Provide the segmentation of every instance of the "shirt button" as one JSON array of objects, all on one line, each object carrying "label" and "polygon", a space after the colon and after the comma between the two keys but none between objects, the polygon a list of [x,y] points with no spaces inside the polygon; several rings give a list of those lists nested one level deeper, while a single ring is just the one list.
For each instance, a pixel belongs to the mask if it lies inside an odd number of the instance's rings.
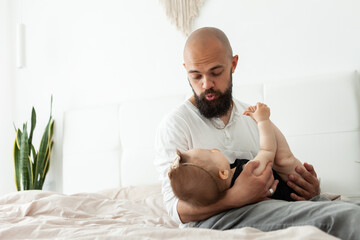
[{"label": "shirt button", "polygon": [[225,136],[228,140],[230,137],[230,136],[227,130],[225,130],[224,132],[225,134]]}]

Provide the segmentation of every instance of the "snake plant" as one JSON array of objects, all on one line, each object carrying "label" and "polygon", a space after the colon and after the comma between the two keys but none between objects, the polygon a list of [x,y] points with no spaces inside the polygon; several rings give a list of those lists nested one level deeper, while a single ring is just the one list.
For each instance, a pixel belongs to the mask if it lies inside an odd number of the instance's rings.
[{"label": "snake plant", "polygon": [[51,98],[50,117],[41,139],[38,151],[36,151],[32,142],[33,134],[36,124],[36,113],[34,107],[32,108],[30,134],[28,134],[27,127],[27,123],[23,124],[22,131],[15,127],[16,135],[13,152],[13,156],[15,169],[15,182],[18,191],[36,189],[41,190],[50,166],[50,160],[53,143],[52,139],[54,128],[54,121],[52,118],[52,96]]}]

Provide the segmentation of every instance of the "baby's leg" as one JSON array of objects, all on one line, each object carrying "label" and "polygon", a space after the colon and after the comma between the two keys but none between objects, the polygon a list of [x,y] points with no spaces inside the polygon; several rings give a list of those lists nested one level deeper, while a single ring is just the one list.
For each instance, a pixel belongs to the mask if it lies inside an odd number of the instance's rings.
[{"label": "baby's leg", "polygon": [[288,181],[288,175],[291,174],[297,174],[295,171],[295,167],[298,166],[303,167],[302,163],[296,158],[295,157],[291,151],[287,142],[286,139],[280,130],[272,123],[273,128],[275,135],[275,136],[277,143],[277,147],[273,168],[281,177],[284,181]]}]

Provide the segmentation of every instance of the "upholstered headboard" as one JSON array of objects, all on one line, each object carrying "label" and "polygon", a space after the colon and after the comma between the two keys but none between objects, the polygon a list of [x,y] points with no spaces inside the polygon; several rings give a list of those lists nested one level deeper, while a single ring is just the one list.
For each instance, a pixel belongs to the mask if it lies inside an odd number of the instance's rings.
[{"label": "upholstered headboard", "polygon": [[[322,191],[342,194],[348,196],[360,196],[360,162],[360,131],[360,84],[359,73],[352,72],[304,77],[248,85],[234,85],[233,95],[244,102],[251,104],[261,101],[269,105],[271,109],[271,119],[284,133],[294,154],[303,162],[308,162],[314,165],[321,180]],[[148,184],[157,182],[157,173],[153,165],[154,153],[154,139],[157,126],[162,117],[175,106],[182,103],[190,94],[184,93],[174,96],[161,96],[152,98],[134,100],[106,106],[99,106],[68,111],[64,114],[63,153],[64,193],[70,193],[84,191],[95,191],[101,189],[122,186]]]}]

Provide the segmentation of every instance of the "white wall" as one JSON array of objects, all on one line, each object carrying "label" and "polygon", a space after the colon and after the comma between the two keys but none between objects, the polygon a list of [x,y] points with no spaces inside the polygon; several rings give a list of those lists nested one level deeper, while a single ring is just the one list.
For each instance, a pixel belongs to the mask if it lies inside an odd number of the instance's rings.
[{"label": "white wall", "polygon": [[[0,77],[7,76],[7,88],[1,88],[1,97],[14,104],[14,120],[18,126],[23,122],[29,120],[31,107],[35,105],[38,115],[38,124],[34,141],[37,145],[48,117],[49,112],[50,94],[54,95],[55,138],[54,153],[50,172],[46,184],[46,189],[62,191],[62,115],[65,110],[93,104],[99,105],[117,102],[129,97],[134,98],[140,95],[161,95],[188,90],[188,86],[185,73],[182,67],[182,49],[186,38],[172,26],[166,18],[164,10],[157,0],[142,0],[132,1],[110,0],[42,0],[22,1],[23,7],[19,7],[20,0],[12,1],[0,0],[2,4],[12,2],[9,8],[10,15],[0,15],[10,22],[10,29],[1,30],[14,36],[13,30],[21,17],[26,27],[26,68],[20,70],[1,57],[1,67],[8,68]],[[234,52],[241,58],[234,78],[234,84],[253,82],[263,82],[268,80],[335,71],[359,69],[360,65],[360,2],[355,0],[321,0],[317,1],[261,0],[230,0],[224,1],[206,0],[194,27],[213,26],[223,29],[232,43]],[[0,194],[12,190],[8,185],[13,183],[12,166],[0,159],[0,171],[6,173],[0,175]],[[1,156],[2,160],[9,154],[7,142],[13,142],[14,133],[1,136],[0,148],[5,149]],[[1,102],[1,110],[11,116],[11,106]],[[8,130],[9,119],[1,118],[1,129]],[[10,46],[8,61],[14,63],[14,46]],[[13,99],[11,93],[13,83],[17,93]],[[6,23],[0,21],[1,27]]]},{"label": "white wall", "polygon": [[360,64],[360,13],[360,2],[356,0],[319,0],[315,1],[307,0],[298,1],[292,0],[258,0],[224,1],[208,0],[205,5],[195,27],[208,26],[217,26],[226,32],[232,43],[234,52],[239,54],[240,63],[235,80],[245,82],[261,82],[273,78],[286,78],[301,75],[359,68]]},{"label": "white wall", "polygon": [[11,70],[13,67],[12,61],[13,57],[11,41],[12,43],[12,31],[10,28],[10,18],[9,14],[10,6],[10,0],[1,0],[0,3],[0,115],[1,113],[0,122],[0,194],[15,190],[15,187],[13,175],[14,170],[13,165],[12,152],[15,136],[15,132],[12,121],[13,121],[13,105],[15,98],[13,88],[13,81],[14,79]]}]

